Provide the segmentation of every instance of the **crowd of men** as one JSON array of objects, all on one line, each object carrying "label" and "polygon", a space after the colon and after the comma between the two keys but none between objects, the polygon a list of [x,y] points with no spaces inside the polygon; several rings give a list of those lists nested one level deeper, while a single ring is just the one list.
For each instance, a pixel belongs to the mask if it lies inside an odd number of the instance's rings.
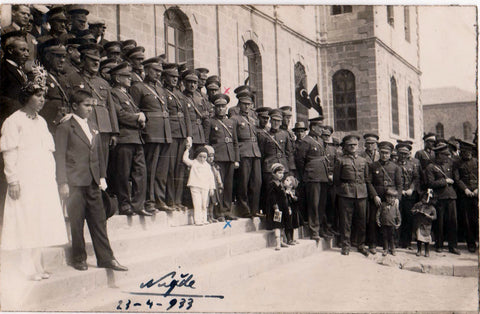
[{"label": "crowd of men", "polygon": [[[87,20],[88,10],[77,5],[44,7],[40,6],[12,5],[12,24],[2,30],[2,45],[0,107],[0,122],[22,106],[18,98],[22,85],[26,82],[29,62],[37,59],[48,71],[47,92],[44,108],[40,112],[54,136],[57,128],[71,113],[70,98],[79,89],[87,91],[96,101],[90,121],[96,125],[101,136],[103,161],[108,165],[107,178],[110,194],[117,196],[120,215],[153,215],[158,211],[184,210],[190,205],[186,188],[187,167],[181,161],[187,142],[195,148],[208,144],[215,148],[215,163],[221,174],[223,188],[219,202],[215,208],[215,217],[221,221],[245,217],[263,216],[266,185],[272,180],[271,165],[281,163],[289,174],[295,175],[300,180],[298,209],[310,232],[311,239],[339,236],[343,254],[348,254],[352,241],[363,255],[375,254],[379,236],[375,216],[388,188],[397,189],[402,222],[398,237],[400,247],[410,247],[412,239],[412,217],[410,210],[428,188],[434,190],[438,218],[434,225],[437,252],[443,249],[443,237],[447,235],[449,251],[458,255],[457,242],[458,235],[465,239],[471,252],[476,248],[478,209],[478,189],[476,144],[459,141],[460,145],[436,138],[434,134],[424,135],[425,148],[412,156],[412,141],[399,141],[395,144],[380,140],[377,134],[363,134],[365,149],[359,153],[360,136],[349,134],[340,141],[333,137],[334,128],[325,125],[322,115],[306,121],[298,121],[293,129],[289,129],[293,107],[270,108],[266,107],[254,108],[254,93],[247,84],[234,89],[236,101],[221,92],[221,79],[204,68],[188,69],[185,63],[178,64],[167,62],[164,55],[146,58],[145,49],[134,40],[108,41],[104,39],[105,22]],[[231,210],[234,203],[237,215]]]}]

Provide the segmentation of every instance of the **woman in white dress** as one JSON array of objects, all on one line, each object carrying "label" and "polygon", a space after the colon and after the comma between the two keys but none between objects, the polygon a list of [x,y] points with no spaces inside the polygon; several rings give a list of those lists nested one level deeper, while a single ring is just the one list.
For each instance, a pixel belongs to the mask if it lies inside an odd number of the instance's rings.
[{"label": "woman in white dress", "polygon": [[48,130],[46,122],[38,113],[43,107],[45,100],[46,84],[46,72],[39,66],[34,66],[29,76],[29,81],[23,89],[19,100],[25,105],[6,119],[1,130],[0,147],[5,163],[4,171],[8,182],[8,192],[6,196],[1,246],[3,250],[22,250],[22,272],[26,274],[29,279],[36,280],[46,279],[50,277],[43,267],[41,257],[41,248],[68,243],[66,228],[55,178],[54,141]]}]

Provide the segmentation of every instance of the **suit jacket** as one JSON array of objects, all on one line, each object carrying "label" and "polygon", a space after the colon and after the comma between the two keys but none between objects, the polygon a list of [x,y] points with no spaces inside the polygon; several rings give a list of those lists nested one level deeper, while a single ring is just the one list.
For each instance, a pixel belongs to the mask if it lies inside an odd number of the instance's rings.
[{"label": "suit jacket", "polygon": [[21,93],[21,89],[26,82],[26,79],[20,74],[15,66],[3,59],[0,64],[0,124],[10,115],[14,112],[21,108],[22,106],[18,100],[19,94]]},{"label": "suit jacket", "polygon": [[335,188],[337,195],[348,198],[360,199],[367,198],[368,194],[367,189],[367,183],[369,180],[369,165],[365,158],[358,156],[353,156],[349,154],[345,154],[337,158],[335,164],[333,177]]},{"label": "suit jacket", "polygon": [[[224,119],[220,121],[217,117],[211,119],[209,127],[206,131],[205,135],[208,142],[215,150],[215,162],[239,162],[240,160],[237,135],[236,131],[235,122],[229,119]],[[228,129],[226,131],[225,127]]]},{"label": "suit jacket", "polygon": [[379,196],[384,201],[385,193],[388,188],[392,188],[396,190],[398,194],[396,198],[401,198],[402,192],[402,170],[395,163],[391,161],[383,162],[379,160],[371,164],[370,171],[370,179],[368,182],[368,189],[369,195],[372,200],[375,196]]},{"label": "suit jacket", "polygon": [[143,130],[144,141],[147,143],[172,143],[172,135],[168,109],[166,103],[167,102],[165,92],[163,88],[157,85],[155,87],[153,84],[142,82],[137,82],[130,89],[130,93],[134,101],[139,107],[142,112],[146,115],[147,119],[145,128]]},{"label": "suit jacket", "polygon": [[91,76],[81,73],[73,72],[66,76],[66,86],[72,93],[75,89],[79,88],[87,90],[91,92],[93,97],[97,100],[97,105],[94,106],[94,110],[89,119],[93,121],[95,125],[97,125],[100,133],[105,133],[118,134],[119,131],[117,118],[115,108],[109,104],[112,102],[107,99],[112,96],[110,95],[111,85],[98,75]]},{"label": "suit jacket", "polygon": [[307,135],[301,140],[301,144],[297,148],[296,155],[297,159],[298,171],[302,176],[304,182],[328,182],[328,162],[326,157],[326,153],[323,140],[319,136]]},{"label": "suit jacket", "polygon": [[456,199],[457,197],[455,190],[452,184],[447,184],[446,178],[454,179],[453,172],[453,166],[451,162],[447,162],[446,164],[440,164],[435,162],[428,165],[425,171],[426,181],[428,187],[433,189],[434,195],[437,199]]},{"label": "suit jacket", "polygon": [[93,136],[91,144],[83,131],[79,123],[73,117],[59,125],[56,130],[55,139],[56,150],[55,154],[57,182],[61,184],[67,183],[71,186],[88,186],[94,182],[100,185],[100,178],[106,178],[106,171],[104,161],[100,147],[101,140],[95,125],[90,122],[89,125]]},{"label": "suit jacket", "polygon": [[118,87],[114,87],[111,91],[111,96],[112,106],[115,108],[119,125],[119,129],[118,144],[143,144],[141,133],[142,128],[138,120],[137,114],[141,111],[140,110],[137,105],[129,94]]},{"label": "suit jacket", "polygon": [[239,150],[240,158],[245,157],[250,157],[261,158],[261,153],[258,145],[257,134],[257,129],[255,125],[255,120],[248,115],[244,115],[241,113],[237,115],[235,115],[230,119],[236,122],[236,128],[239,145]]}]

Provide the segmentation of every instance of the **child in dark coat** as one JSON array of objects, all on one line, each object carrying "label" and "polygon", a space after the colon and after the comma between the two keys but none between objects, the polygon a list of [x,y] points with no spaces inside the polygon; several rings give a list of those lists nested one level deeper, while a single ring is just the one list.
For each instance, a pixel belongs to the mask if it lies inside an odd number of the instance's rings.
[{"label": "child in dark coat", "polygon": [[284,188],[282,181],[285,169],[283,165],[279,163],[276,163],[271,166],[272,177],[272,181],[268,184],[267,188],[266,211],[266,221],[268,230],[274,230],[275,234],[276,244],[275,250],[280,250],[281,247],[287,247],[289,246],[281,241],[281,229],[285,227],[286,220],[288,216],[289,210],[287,195]]},{"label": "child in dark coat", "polygon": [[302,224],[303,220],[300,215],[298,208],[298,198],[295,190],[298,185],[298,180],[293,176],[287,176],[284,181],[283,184],[287,198],[288,210],[286,214],[285,225],[285,233],[287,240],[287,245],[294,245],[299,243],[295,240],[293,238],[294,229],[298,228]]},{"label": "child in dark coat", "polygon": [[397,198],[398,192],[394,189],[389,188],[386,192],[385,197],[386,197],[386,201],[382,203],[377,213],[376,218],[377,223],[381,230],[383,237],[384,244],[383,248],[384,248],[383,256],[387,255],[389,250],[392,255],[396,256],[394,239],[395,235],[395,229],[399,228],[401,224],[401,216],[399,211],[398,204],[395,202]]},{"label": "child in dark coat", "polygon": [[432,240],[431,234],[432,222],[434,220],[437,218],[435,209],[431,202],[433,194],[431,189],[428,189],[424,194],[421,201],[415,204],[411,210],[412,216],[413,214],[414,228],[417,239],[417,251],[416,256],[421,256],[421,251],[422,243],[426,244],[425,245],[425,257],[429,257],[429,245]]}]

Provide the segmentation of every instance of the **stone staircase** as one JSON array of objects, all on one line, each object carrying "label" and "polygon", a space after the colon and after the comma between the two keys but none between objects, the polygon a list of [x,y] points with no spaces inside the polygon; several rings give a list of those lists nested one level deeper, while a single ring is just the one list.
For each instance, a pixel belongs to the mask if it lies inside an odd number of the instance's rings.
[{"label": "stone staircase", "polygon": [[[96,267],[96,261],[87,228],[85,232],[89,269],[85,271],[78,271],[67,265],[70,254],[69,246],[48,248],[43,253],[43,259],[47,269],[52,274],[50,279],[37,282],[24,280],[18,268],[20,257],[17,252],[2,252],[0,287],[1,295],[1,310],[6,311],[110,311],[126,310],[125,303],[117,310],[119,300],[126,300],[133,296],[144,303],[153,295],[138,295],[138,293],[154,293],[165,299],[165,287],[140,288],[140,283],[159,278],[173,271],[177,271],[177,278],[182,274],[190,273],[195,281],[195,291],[182,287],[176,287],[173,293],[202,295],[221,295],[222,287],[233,284],[279,265],[294,261],[331,247],[331,243],[300,239],[299,244],[277,251],[273,250],[274,236],[272,231],[265,230],[262,222],[257,218],[231,221],[229,226],[222,222],[201,226],[190,225],[193,221],[192,210],[184,212],[160,213],[152,217],[132,216],[114,216],[109,219],[107,229],[112,247],[118,261],[129,268],[129,272],[115,272],[111,270]],[[296,238],[303,238],[303,229],[299,229]]]}]

